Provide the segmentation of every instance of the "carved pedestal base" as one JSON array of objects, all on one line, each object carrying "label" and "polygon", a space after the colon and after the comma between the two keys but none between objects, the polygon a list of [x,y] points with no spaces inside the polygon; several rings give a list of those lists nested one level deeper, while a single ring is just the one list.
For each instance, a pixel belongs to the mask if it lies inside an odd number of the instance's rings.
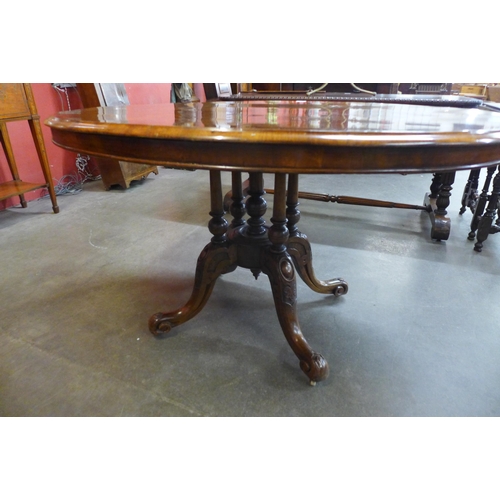
[{"label": "carved pedestal base", "polygon": [[[312,385],[328,376],[328,363],[322,355],[312,350],[302,333],[297,316],[296,272],[313,291],[339,296],[348,292],[348,284],[340,278],[324,281],[317,279],[313,271],[311,246],[306,236],[298,231],[296,225],[301,215],[297,208],[298,176],[290,175],[287,191],[285,174],[276,174],[272,226],[267,226],[262,216],[266,213],[262,174],[254,173],[250,174],[249,196],[244,207],[240,173],[233,173],[233,185],[231,211],[233,219],[230,227],[224,217],[220,172],[211,171],[211,219],[209,228],[213,236],[198,258],[194,287],[190,298],[184,306],[172,312],[154,314],[148,324],[153,335],[164,335],[174,327],[186,322],[200,312],[208,300],[218,277],[239,267],[248,268],[257,279],[261,272],[268,276],[279,321],[286,339],[300,362],[300,367],[309,379]],[[250,217],[246,222],[242,219],[246,211]]]}]

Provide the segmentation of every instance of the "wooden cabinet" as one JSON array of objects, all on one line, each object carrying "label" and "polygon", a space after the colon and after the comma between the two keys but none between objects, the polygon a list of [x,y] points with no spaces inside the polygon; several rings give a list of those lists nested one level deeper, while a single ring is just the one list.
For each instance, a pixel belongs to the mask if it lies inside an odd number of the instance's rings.
[{"label": "wooden cabinet", "polygon": [[[58,213],[59,211],[44,142],[39,118],[30,84],[24,83],[11,83],[7,84],[0,84],[0,142],[4,151],[12,177],[12,181],[0,183],[0,201],[12,197],[19,196],[22,207],[26,209],[27,203],[24,194],[37,189],[46,188],[49,193],[52,203],[54,213]],[[15,120],[27,120],[28,122],[45,181],[41,183],[35,183],[22,181],[18,169],[7,128],[7,122]]]}]

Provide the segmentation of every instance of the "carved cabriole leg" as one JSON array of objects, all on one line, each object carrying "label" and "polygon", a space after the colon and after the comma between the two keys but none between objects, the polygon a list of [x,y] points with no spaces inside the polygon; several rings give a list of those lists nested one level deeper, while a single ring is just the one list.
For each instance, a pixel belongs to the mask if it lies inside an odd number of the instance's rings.
[{"label": "carved cabriole leg", "polygon": [[300,367],[310,380],[312,385],[328,376],[328,364],[322,355],[313,351],[302,334],[297,316],[296,303],[296,281],[293,263],[291,258],[286,251],[289,232],[286,223],[286,174],[275,174],[275,189],[272,224],[268,234],[271,245],[263,247],[261,253],[261,269],[268,276],[272,290],[278,318],[284,334],[293,351],[300,361]]},{"label": "carved cabriole leg", "polygon": [[224,217],[220,171],[210,171],[211,203],[211,219],[208,225],[209,229],[213,236],[211,241],[200,254],[197,262],[194,287],[190,298],[184,306],[174,311],[167,313],[158,313],[152,316],[149,321],[150,331],[155,335],[161,335],[169,332],[172,328],[188,321],[201,311],[211,295],[216,279],[222,274],[230,272],[236,268],[237,264],[236,247],[228,245],[226,235],[228,224]]},{"label": "carved cabriole leg", "polygon": [[287,248],[289,254],[292,258],[298,273],[302,280],[315,292],[340,296],[348,292],[348,286],[347,282],[340,278],[323,281],[316,278],[312,263],[312,252],[310,243],[306,235],[298,231],[297,224],[300,219],[300,212],[297,208],[299,204],[298,201],[298,174],[291,174],[289,178],[287,198],[287,209],[286,214],[288,222],[287,223],[290,236],[288,241]]},{"label": "carved cabriole leg", "polygon": [[486,177],[481,193],[478,198],[476,206],[474,211],[474,215],[471,222],[471,230],[468,235],[468,239],[472,241],[475,237],[476,230],[478,229],[481,218],[485,209],[488,198],[488,194],[490,183],[496,169],[496,166],[487,168],[487,173]]},{"label": "carved cabriole leg", "polygon": [[489,234],[497,232],[497,227],[493,228],[493,222],[498,206],[498,201],[500,194],[500,170],[494,178],[492,191],[489,197],[488,205],[486,211],[479,221],[479,226],[477,232],[476,243],[474,247],[474,251],[480,252],[482,251],[483,243],[487,238]]}]

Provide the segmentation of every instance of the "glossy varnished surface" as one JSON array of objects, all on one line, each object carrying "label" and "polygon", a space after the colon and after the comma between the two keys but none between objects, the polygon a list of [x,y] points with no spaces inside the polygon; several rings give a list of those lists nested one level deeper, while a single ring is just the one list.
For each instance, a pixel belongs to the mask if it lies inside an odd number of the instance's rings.
[{"label": "glossy varnished surface", "polygon": [[250,171],[312,173],[404,172],[450,170],[490,164],[500,160],[500,114],[484,110],[380,103],[330,102],[227,101],[223,102],[94,108],[62,113],[46,122],[52,129],[54,142],[62,147],[92,154],[160,164],[176,164],[202,168],[239,169]]}]

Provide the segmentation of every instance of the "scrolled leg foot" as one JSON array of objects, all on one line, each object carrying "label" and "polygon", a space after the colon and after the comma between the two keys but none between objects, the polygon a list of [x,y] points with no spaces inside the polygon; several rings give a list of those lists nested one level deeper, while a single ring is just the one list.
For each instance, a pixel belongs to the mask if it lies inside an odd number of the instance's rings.
[{"label": "scrolled leg foot", "polygon": [[302,333],[297,316],[296,303],[296,280],[291,258],[286,252],[278,254],[268,249],[263,251],[263,261],[262,270],[268,276],[271,286],[277,314],[283,332],[288,343],[299,360],[301,369],[313,383],[327,378],[329,372],[327,362],[322,355],[312,350]]},{"label": "scrolled leg foot", "polygon": [[300,367],[305,374],[310,379],[311,385],[315,385],[319,381],[324,380],[328,377],[329,373],[329,369],[328,364],[326,360],[320,353],[312,352],[310,359],[306,361],[302,360],[300,363]]},{"label": "scrolled leg foot", "polygon": [[213,290],[216,281],[219,276],[234,270],[236,261],[236,256],[234,247],[228,247],[224,245],[220,245],[208,244],[199,256],[195,276],[195,281],[191,296],[187,303],[182,307],[174,311],[166,313],[159,312],[153,315],[149,321],[149,328],[152,334],[156,336],[164,335],[169,333],[171,329],[187,321],[195,316],[202,310],[209,298]]},{"label": "scrolled leg foot", "polygon": [[330,282],[334,281],[336,284],[332,288],[332,294],[337,297],[338,297],[347,293],[348,289],[348,283],[343,280],[339,278],[339,279],[335,280],[330,280]]},{"label": "scrolled leg foot", "polygon": [[171,322],[167,319],[166,320],[163,313],[157,313],[152,316],[149,321],[149,329],[152,334],[156,336],[160,336],[168,334],[172,330],[172,326]]},{"label": "scrolled leg foot", "polygon": [[298,233],[294,236],[289,238],[287,246],[287,250],[292,259],[298,273],[302,280],[315,292],[326,294],[331,294],[337,297],[348,293],[348,283],[341,278],[337,278],[328,280],[319,280],[315,275],[312,263],[312,250],[307,236],[302,233]]}]

